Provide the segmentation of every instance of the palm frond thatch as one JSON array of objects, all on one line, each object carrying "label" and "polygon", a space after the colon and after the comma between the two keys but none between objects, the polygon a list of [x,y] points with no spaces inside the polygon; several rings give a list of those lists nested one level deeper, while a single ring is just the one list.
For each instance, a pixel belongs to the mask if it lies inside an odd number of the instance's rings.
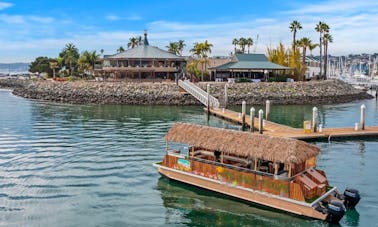
[{"label": "palm frond thatch", "polygon": [[274,162],[293,163],[303,163],[309,158],[317,156],[320,150],[319,148],[314,145],[301,141],[295,139],[255,134],[251,133],[204,126],[185,123],[175,123],[165,136],[165,140],[168,141],[181,143],[212,150],[218,150],[226,153],[225,154],[248,158],[256,158]]}]

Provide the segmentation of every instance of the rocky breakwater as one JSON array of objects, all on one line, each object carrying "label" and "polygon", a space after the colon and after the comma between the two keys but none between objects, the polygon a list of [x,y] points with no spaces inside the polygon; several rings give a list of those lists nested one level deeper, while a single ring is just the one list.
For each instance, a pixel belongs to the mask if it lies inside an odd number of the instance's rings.
[{"label": "rocky breakwater", "polygon": [[[347,83],[337,80],[328,80],[324,81],[294,82],[291,83],[283,82],[255,83],[242,83],[228,84],[227,95],[228,93],[228,103],[232,105],[240,105],[244,99],[247,104],[265,104],[265,100],[269,100],[276,104],[320,104],[343,103],[358,100],[373,98],[374,97],[364,91],[355,88]],[[213,83],[210,92],[222,102],[224,99],[224,83]],[[201,89],[206,89],[206,84],[200,84]]]},{"label": "rocky breakwater", "polygon": [[[21,97],[58,102],[81,104],[95,103],[100,104],[119,104],[156,105],[201,105],[198,101],[189,94],[180,89],[175,83],[135,83],[118,81],[116,82],[98,82],[84,81],[68,82],[46,81],[29,82],[23,81],[7,83],[0,81],[0,87],[11,87],[14,89],[13,93]],[[244,100],[249,104],[264,104],[267,99],[271,100],[274,104],[315,104],[340,103],[363,99],[372,98],[372,96],[363,91],[354,88],[350,85],[340,81],[329,80],[325,81],[298,82],[290,83],[242,83],[228,84],[228,105],[239,105]],[[222,102],[224,98],[224,89],[225,83],[218,83],[211,83],[211,93]],[[206,90],[206,83],[200,83],[197,85]]]}]

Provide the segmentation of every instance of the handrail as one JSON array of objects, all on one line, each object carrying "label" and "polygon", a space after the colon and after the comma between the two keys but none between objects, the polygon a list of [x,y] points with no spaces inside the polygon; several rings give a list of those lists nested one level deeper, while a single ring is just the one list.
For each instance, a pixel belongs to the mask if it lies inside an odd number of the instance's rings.
[{"label": "handrail", "polygon": [[179,86],[189,93],[203,104],[206,106],[208,105],[208,97],[210,98],[209,101],[210,107],[217,108],[219,108],[219,101],[214,97],[210,95],[208,95],[208,93],[189,81],[187,80],[179,80],[178,83]]}]

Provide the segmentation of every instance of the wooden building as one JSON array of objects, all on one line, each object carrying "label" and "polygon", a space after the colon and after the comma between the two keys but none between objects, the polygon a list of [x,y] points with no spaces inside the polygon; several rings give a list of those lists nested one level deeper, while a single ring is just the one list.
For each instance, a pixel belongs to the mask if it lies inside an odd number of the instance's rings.
[{"label": "wooden building", "polygon": [[96,75],[104,77],[110,77],[120,79],[130,79],[163,80],[175,80],[185,69],[186,62],[184,58],[171,53],[154,46],[150,46],[147,37],[147,33],[145,33],[143,43],[138,46],[117,54],[109,56],[103,57],[101,66],[95,69]]},{"label": "wooden building", "polygon": [[290,68],[273,63],[269,61],[267,57],[263,54],[236,54],[229,62],[210,68],[212,76],[217,81],[231,81],[239,80],[242,78],[253,81],[266,81],[270,75],[274,74],[274,71],[281,70],[289,70]]}]

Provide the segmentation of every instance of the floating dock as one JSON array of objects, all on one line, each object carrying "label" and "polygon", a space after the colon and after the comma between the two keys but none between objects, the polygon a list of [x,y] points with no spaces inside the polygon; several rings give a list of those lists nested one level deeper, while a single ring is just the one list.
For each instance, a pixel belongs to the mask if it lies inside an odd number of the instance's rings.
[{"label": "floating dock", "polygon": [[[320,139],[325,139],[345,137],[353,137],[374,136],[378,136],[378,126],[365,126],[365,129],[363,130],[359,128],[357,130],[353,127],[333,128],[323,128],[317,132],[307,131],[300,129],[287,126],[276,123],[270,121],[264,120],[263,123],[263,134],[268,135],[282,137],[287,137],[299,139],[303,140]],[[209,108],[210,114],[238,124],[243,124],[242,114],[238,112],[222,108]],[[251,128],[251,119],[249,115],[245,115],[245,125]],[[259,127],[259,118],[255,117],[254,120],[254,127],[257,128]],[[253,133],[259,133],[259,131],[255,129]],[[209,109],[204,108],[206,112]]]}]

